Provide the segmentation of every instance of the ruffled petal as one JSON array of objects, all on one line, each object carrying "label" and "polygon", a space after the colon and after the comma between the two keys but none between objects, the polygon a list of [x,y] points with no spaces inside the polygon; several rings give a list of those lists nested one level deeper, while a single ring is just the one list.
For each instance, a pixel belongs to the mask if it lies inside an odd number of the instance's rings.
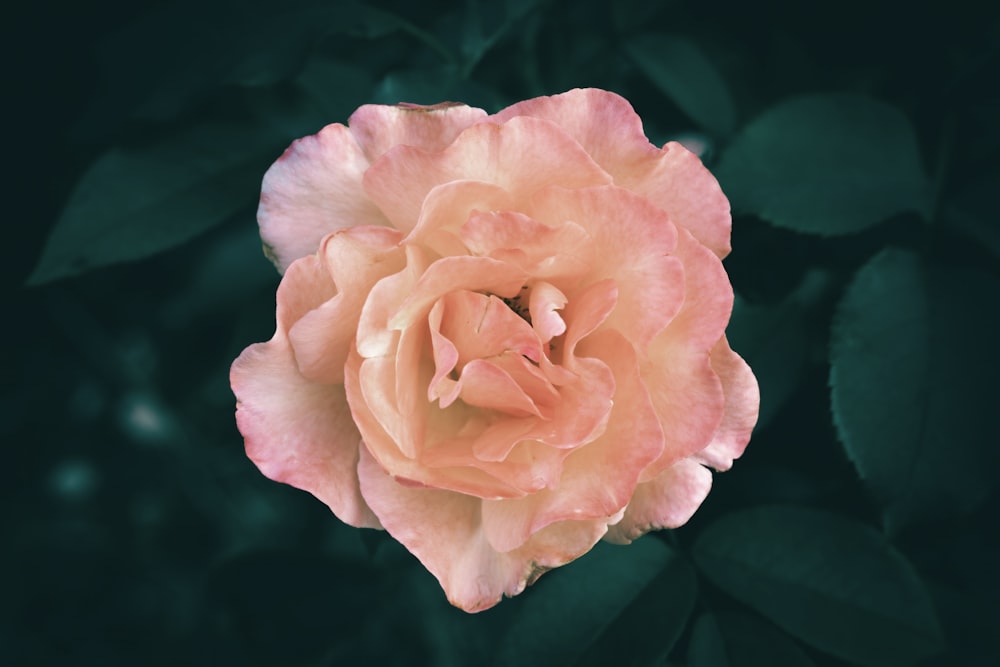
[{"label": "ruffled petal", "polygon": [[354,112],[349,120],[349,128],[368,160],[373,161],[394,146],[405,145],[429,151],[438,151],[444,149],[466,128],[487,118],[485,111],[458,103],[449,102],[430,106],[408,104],[390,105],[364,105]]},{"label": "ruffled petal", "polygon": [[398,230],[410,231],[417,224],[422,205],[429,192],[436,186],[456,180],[472,180],[495,184],[509,191],[516,201],[523,199],[536,190],[550,185],[577,188],[609,183],[611,179],[587,154],[584,150],[554,123],[530,118],[516,118],[502,125],[487,122],[475,124],[464,131],[442,152],[430,152],[408,146],[396,146],[376,160],[364,175],[363,184],[366,192]]},{"label": "ruffled petal", "polygon": [[585,149],[594,160],[612,174],[615,167],[637,156],[654,154],[658,151],[645,136],[641,120],[629,102],[617,94],[599,89],[573,89],[559,95],[538,97],[517,103],[498,112],[489,119],[504,122],[518,116],[527,116],[544,119],[556,123]]},{"label": "ruffled petal", "polygon": [[593,352],[599,351],[613,372],[616,384],[615,401],[605,430],[601,436],[578,448],[565,460],[558,486],[521,498],[483,501],[483,528],[491,544],[500,551],[509,551],[525,543],[534,533],[556,522],[568,520],[609,520],[628,505],[643,469],[662,452],[664,445],[663,432],[639,375],[637,360],[630,344],[616,332],[608,330],[586,341]]},{"label": "ruffled petal", "polygon": [[[319,261],[324,264],[329,275],[333,277],[338,294],[302,316],[289,330],[289,336],[300,371],[308,379],[319,382],[343,383],[343,369],[349,349],[355,338],[362,307],[373,285],[384,276],[400,271],[403,267],[404,253],[398,245],[402,235],[396,230],[382,227],[354,227],[329,234],[323,241],[319,253]],[[307,294],[314,291],[301,286],[296,289],[297,293]]]},{"label": "ruffled petal", "polygon": [[711,354],[711,365],[721,380],[725,397],[724,416],[708,447],[693,457],[719,471],[727,470],[732,466],[733,460],[741,456],[748,443],[758,418],[760,396],[757,380],[746,362],[730,348],[727,340],[723,338],[714,347]]},{"label": "ruffled petal", "polygon": [[389,225],[376,205],[371,202],[362,187],[362,178],[370,163],[349,130],[344,125],[334,124],[326,127],[318,133],[295,141],[265,173],[257,215],[265,251],[282,273],[295,259],[316,253],[322,237],[339,229],[359,225]]},{"label": "ruffled petal", "polygon": [[570,191],[562,188],[550,188],[538,193],[533,197],[529,211],[532,216],[547,224],[562,220],[572,220],[586,230],[594,250],[589,263],[588,280],[613,279],[618,287],[617,305],[605,324],[620,331],[640,349],[644,349],[678,312],[685,298],[683,268],[680,261],[672,256],[677,246],[677,231],[664,212],[643,199],[621,188],[609,186]]},{"label": "ruffled petal", "polygon": [[643,131],[641,120],[627,101],[614,93],[596,89],[577,89],[556,96],[535,98],[510,106],[489,119],[507,121],[517,116],[530,116],[556,122],[585,149],[614,179],[614,183],[644,196],[668,213],[675,224],[684,227],[722,259],[730,252],[731,219],[729,203],[717,181],[696,155],[678,143],[670,142],[660,150],[650,144]]},{"label": "ruffled petal", "polygon": [[667,213],[675,224],[686,229],[701,243],[721,259],[730,254],[732,221],[729,202],[716,179],[696,155],[677,142],[668,142],[655,157],[643,160],[637,164],[622,168],[606,167],[614,175],[616,183],[644,197]]},{"label": "ruffled petal", "polygon": [[587,552],[605,534],[607,521],[577,521],[556,523],[538,532],[518,549],[505,553],[498,552],[484,536],[480,514],[482,501],[465,495],[434,489],[406,487],[394,481],[367,452],[362,451],[359,471],[363,492],[389,533],[415,555],[438,580],[452,605],[469,612],[478,612],[496,605],[505,596],[515,596],[546,571],[572,561]]},{"label": "ruffled petal", "polygon": [[247,455],[267,477],[310,492],[327,505],[344,522],[357,527],[381,527],[360,493],[357,474],[360,436],[351,416],[342,386],[312,383],[300,375],[287,340],[280,329],[271,341],[250,346],[233,363],[230,375],[231,386],[237,398],[236,421],[245,441]]},{"label": "ruffled petal", "polygon": [[619,544],[627,544],[650,531],[665,528],[676,528],[686,523],[700,506],[709,493],[712,483],[712,473],[698,463],[690,459],[683,459],[665,470],[651,480],[638,485],[621,521],[609,527],[605,540]]}]

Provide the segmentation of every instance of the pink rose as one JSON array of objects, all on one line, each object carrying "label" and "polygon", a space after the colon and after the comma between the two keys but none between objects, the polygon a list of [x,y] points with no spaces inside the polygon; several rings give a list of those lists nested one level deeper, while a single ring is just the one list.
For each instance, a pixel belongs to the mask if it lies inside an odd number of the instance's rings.
[{"label": "pink rose", "polygon": [[277,292],[277,329],[271,341],[249,346],[232,365],[231,380],[248,455],[266,476],[311,492],[352,526],[386,529],[435,575],[453,604],[469,612],[483,610],[520,591],[545,571],[583,555],[600,539],[626,544],[650,530],[684,525],[707,495],[714,470],[726,470],[744,450],[756,419],[759,397],[755,376],[724,338],[734,296],[721,260],[729,251],[731,221],[727,198],[698,158],[680,145],[651,146],[629,102],[612,93],[592,88],[520,102],[494,115],[459,104],[362,106],[345,126],[336,123],[294,143],[265,175],[258,217],[266,250],[284,275]]}]

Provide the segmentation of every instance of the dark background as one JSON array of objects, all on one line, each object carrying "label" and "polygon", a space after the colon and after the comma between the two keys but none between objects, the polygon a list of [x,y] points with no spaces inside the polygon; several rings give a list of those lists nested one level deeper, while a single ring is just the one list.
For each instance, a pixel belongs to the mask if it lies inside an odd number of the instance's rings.
[{"label": "dark background", "polygon": [[[1000,21],[977,3],[621,2],[412,3],[216,2],[23,4],[6,11],[6,166],[5,357],[0,421],[10,474],[2,488],[4,537],[0,643],[6,664],[156,665],[511,664],[839,665],[870,664],[997,665],[998,532],[995,323],[1000,247],[995,205],[1000,141]],[[346,118],[360,103],[457,99],[495,111],[516,100],[594,85],[621,93],[635,105],[654,143],[693,133],[707,143],[706,164],[720,168],[755,117],[798,95],[847,91],[891,105],[910,123],[934,198],[927,212],[894,210],[853,230],[815,233],[734,200],[734,254],[725,261],[741,301],[730,335],[762,380],[763,419],[744,458],[717,479],[711,497],[689,525],[624,548],[601,548],[491,611],[471,617],[449,607],[436,583],[404,550],[383,535],[344,527],[309,495],[265,480],[243,455],[227,367],[244,346],[272,335],[277,274],[260,252],[254,215],[261,174],[290,140]],[[174,140],[204,127],[252,128],[249,150],[224,184],[162,203],[178,225],[159,242],[157,211],[136,217],[130,232],[85,229],[49,243],[64,255],[25,287],[62,212],[81,206],[74,193],[91,164],[118,147],[153,157],[163,144],[216,156],[223,147]],[[678,35],[697,48],[725,84],[736,115],[730,127],[700,117],[632,46],[648,35]],[[842,361],[857,326],[893,342],[892,323],[922,341],[922,355],[883,368],[880,361]],[[855,464],[874,440],[888,453],[920,451],[906,465],[942,470],[903,484]],[[926,288],[928,325],[877,315],[903,311],[914,274]],[[95,191],[111,209],[137,191],[134,180],[104,176]],[[775,579],[774,561],[801,542],[812,569]],[[928,368],[920,405],[897,402],[910,368]],[[737,166],[719,170],[726,192],[750,189]],[[918,422],[917,437],[884,427],[882,415]],[[873,395],[864,417],[851,416],[850,396]],[[905,608],[927,603],[930,621],[907,617]],[[848,581],[842,597],[810,581]],[[906,576],[878,574],[885,558]],[[865,556],[847,563],[836,554],[840,547]],[[121,241],[89,250],[97,234]],[[848,381],[830,381],[839,362]],[[856,628],[859,617],[873,630],[870,638]]]}]

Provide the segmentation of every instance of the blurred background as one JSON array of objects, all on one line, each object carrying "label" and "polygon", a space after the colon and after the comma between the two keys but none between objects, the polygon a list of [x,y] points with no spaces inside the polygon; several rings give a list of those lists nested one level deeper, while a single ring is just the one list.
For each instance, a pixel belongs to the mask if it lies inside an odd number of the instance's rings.
[{"label": "blurred background", "polygon": [[[1000,228],[993,199],[1000,190],[1000,19],[975,2],[734,2],[519,0],[415,3],[401,0],[100,2],[20,4],[6,11],[6,163],[8,251],[2,269],[6,318],[0,427],[11,474],[1,488],[4,535],[0,638],[4,663],[14,665],[667,665],[1000,665],[996,641],[1000,548],[998,533],[995,312],[1000,304]],[[344,526],[310,495],[266,480],[244,456],[228,382],[228,366],[244,347],[273,334],[276,272],[261,252],[254,216],[261,175],[291,140],[345,119],[362,103],[462,101],[494,112],[515,101],[581,86],[611,89],[632,101],[653,143],[683,139],[719,177],[734,206],[733,254],[725,261],[739,299],[728,335],[762,383],[762,415],[750,447],[686,527],[645,537],[629,548],[603,546],[486,613],[470,616],[449,607],[436,581],[385,535]]]}]

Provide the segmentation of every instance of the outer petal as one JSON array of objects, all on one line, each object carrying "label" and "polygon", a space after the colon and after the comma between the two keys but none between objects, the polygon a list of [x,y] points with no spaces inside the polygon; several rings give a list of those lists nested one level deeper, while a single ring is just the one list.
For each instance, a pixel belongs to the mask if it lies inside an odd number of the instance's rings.
[{"label": "outer petal", "polygon": [[733,460],[741,456],[749,441],[753,429],[757,421],[759,409],[759,388],[755,377],[746,362],[730,349],[727,339],[723,338],[714,347],[711,354],[711,364],[722,382],[725,399],[725,413],[710,445],[696,455],[696,459],[720,471],[727,470],[731,467]]},{"label": "outer petal", "polygon": [[584,148],[614,179],[614,183],[646,197],[669,214],[675,224],[685,227],[720,258],[730,252],[731,219],[729,203],[714,176],[706,169],[697,156],[676,142],[667,143],[660,151],[650,144],[643,131],[641,120],[627,101],[614,93],[597,89],[578,89],[550,97],[541,97],[518,103],[501,111],[490,119],[505,121],[517,116],[529,116],[549,120],[558,124]]},{"label": "outer petal", "polygon": [[269,342],[250,346],[233,363],[230,376],[231,385],[237,398],[236,422],[244,437],[247,454],[267,477],[308,491],[328,505],[341,520],[354,526],[379,528],[380,524],[361,495],[357,476],[360,436],[349,411],[343,386],[311,383],[299,374],[289,344],[280,329]]},{"label": "outer petal", "polygon": [[527,116],[544,119],[558,124],[586,150],[596,162],[607,170],[640,156],[656,154],[657,150],[646,138],[640,119],[629,102],[617,94],[604,90],[591,88],[587,89],[576,89],[554,96],[538,97],[515,104],[500,111],[490,118],[503,122],[518,116]]},{"label": "outer petal", "polygon": [[282,273],[295,259],[315,253],[323,236],[339,229],[357,225],[388,225],[388,221],[368,198],[361,186],[363,175],[370,164],[347,127],[333,123],[318,133],[295,141],[265,173],[257,216],[266,252]]},{"label": "outer petal", "polygon": [[435,186],[457,180],[474,180],[498,185],[511,192],[515,199],[521,199],[538,189],[551,185],[575,188],[610,183],[610,178],[583,149],[555,124],[536,119],[516,118],[504,124],[480,123],[467,128],[442,152],[430,152],[407,146],[397,146],[381,156],[364,175],[363,184],[366,192],[398,229],[409,231],[415,227],[424,200]]},{"label": "outer petal", "polygon": [[729,202],[716,179],[701,162],[700,158],[679,143],[669,141],[656,157],[625,167],[607,167],[615,178],[615,182],[645,197],[668,213],[674,223],[684,228],[721,259],[729,254],[732,223]]},{"label": "outer petal", "polygon": [[653,479],[638,486],[621,521],[610,527],[604,539],[613,543],[627,544],[649,531],[664,528],[676,528],[686,523],[699,507],[709,493],[712,482],[712,473],[692,459],[683,459],[665,470]]},{"label": "outer petal", "polygon": [[481,500],[442,490],[405,487],[394,481],[367,452],[362,450],[359,472],[363,492],[387,530],[424,564],[426,568],[437,578],[452,604],[468,612],[477,612],[493,607],[504,595],[515,596],[548,569],[562,565],[586,553],[605,533],[607,521],[564,522],[552,525],[534,535],[530,541],[513,551],[502,553],[493,548],[483,533],[480,515]]},{"label": "outer petal", "polygon": [[464,129],[487,118],[485,111],[457,103],[448,102],[431,106],[405,104],[393,105],[364,105],[352,114],[349,120],[350,129],[369,161],[373,161],[395,145],[407,145],[429,151],[440,151],[451,143]]}]

